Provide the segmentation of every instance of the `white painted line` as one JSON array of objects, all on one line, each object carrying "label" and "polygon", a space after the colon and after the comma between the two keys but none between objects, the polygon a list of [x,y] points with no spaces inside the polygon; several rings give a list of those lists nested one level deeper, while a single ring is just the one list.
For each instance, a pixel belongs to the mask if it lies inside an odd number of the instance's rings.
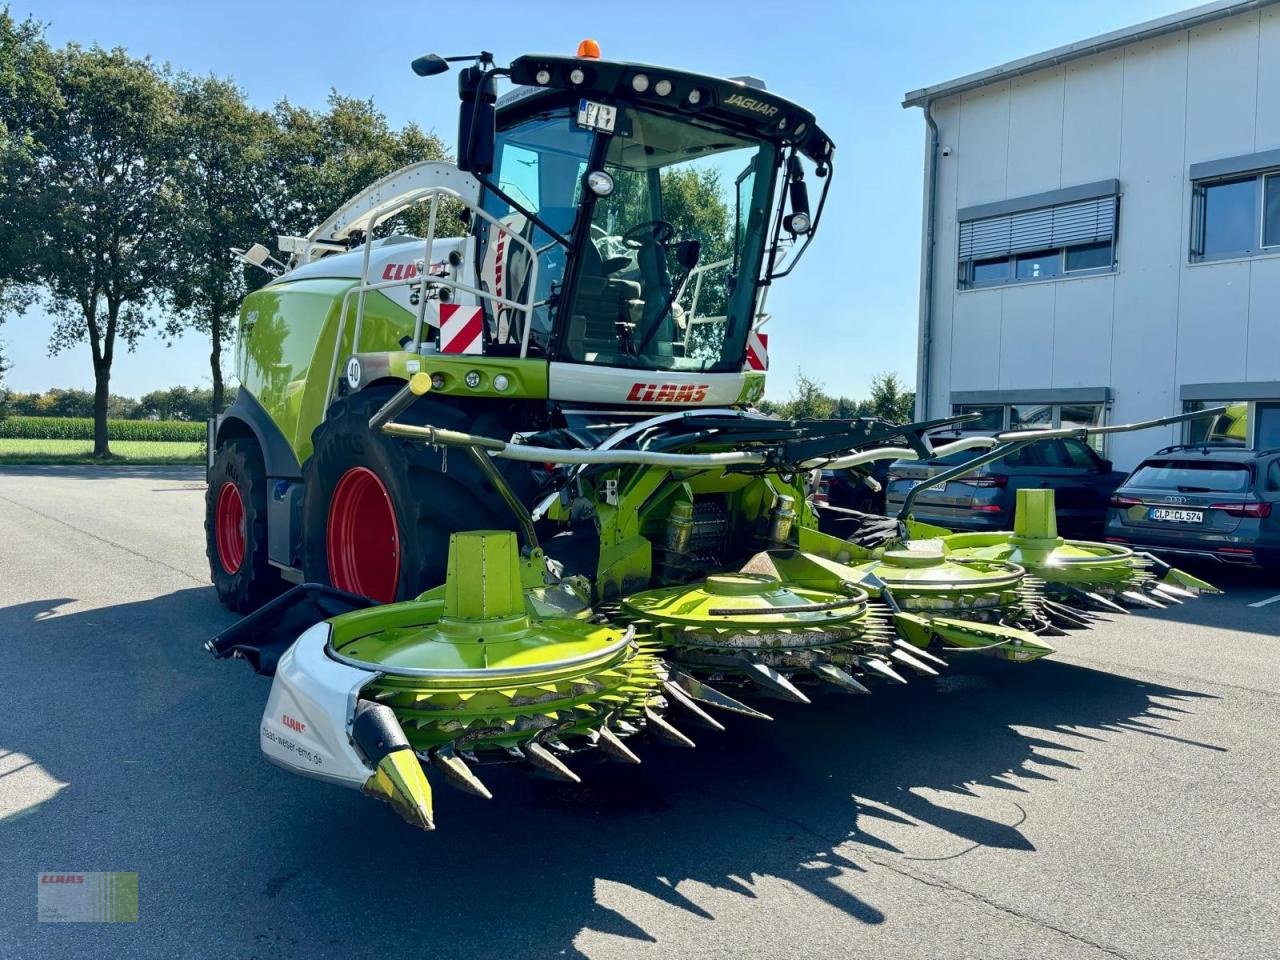
[{"label": "white painted line", "polygon": [[1267,606],[1273,603],[1280,602],[1280,594],[1278,594],[1265,600],[1249,604],[1250,608],[1259,608]]}]

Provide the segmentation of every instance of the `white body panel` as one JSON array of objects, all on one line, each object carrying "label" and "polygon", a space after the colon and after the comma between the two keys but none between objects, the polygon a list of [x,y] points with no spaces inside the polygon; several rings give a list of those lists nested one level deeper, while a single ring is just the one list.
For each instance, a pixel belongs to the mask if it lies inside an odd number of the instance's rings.
[{"label": "white body panel", "polygon": [[332,660],[325,652],[331,628],[323,621],[306,630],[280,659],[262,721],[259,740],[263,754],[272,762],[295,773],[359,789],[373,773],[354,748],[349,735],[359,690],[376,675]]},{"label": "white body panel", "polygon": [[552,399],[616,405],[658,406],[668,404],[684,407],[727,406],[736,403],[741,395],[746,377],[738,372],[708,374],[691,372],[634,370],[578,364],[552,362],[549,371],[549,391]]}]

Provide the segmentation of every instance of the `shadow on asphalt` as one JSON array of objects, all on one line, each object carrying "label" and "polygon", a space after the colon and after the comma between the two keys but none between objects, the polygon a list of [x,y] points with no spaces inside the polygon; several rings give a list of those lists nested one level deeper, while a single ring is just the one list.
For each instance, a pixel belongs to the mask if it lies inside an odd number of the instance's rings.
[{"label": "shadow on asphalt", "polygon": [[[481,771],[496,796],[487,802],[453,792],[436,777],[437,831],[414,833],[385,808],[350,791],[286,775],[260,758],[256,730],[269,685],[239,662],[212,660],[199,645],[229,621],[207,589],[190,589],[143,602],[59,616],[56,600],[0,610],[0,631],[8,664],[0,688],[9,705],[0,748],[25,753],[67,786],[48,802],[0,823],[0,847],[8,851],[0,903],[19,904],[18,939],[63,936],[49,927],[80,927],[72,943],[112,948],[125,925],[38,925],[25,922],[36,870],[110,869],[140,872],[144,921],[127,942],[135,952],[150,940],[211,928],[228,955],[348,955],[360,945],[392,956],[580,956],[573,939],[586,929],[652,942],[642,915],[608,906],[641,891],[695,917],[712,917],[676,887],[689,880],[751,899],[760,878],[780,878],[865,924],[882,923],[887,915],[835,882],[887,855],[914,856],[914,842],[935,847],[941,830],[953,856],[976,846],[1035,852],[1019,825],[1017,797],[1036,781],[1069,780],[1103,738],[1158,736],[1208,694],[1149,683],[1051,660],[1020,666],[970,656],[943,677],[858,698],[833,694],[808,707],[769,702],[772,724],[731,717],[725,734],[684,726],[700,744],[694,752],[642,743],[638,768],[580,760],[581,787],[542,781],[505,767]],[[1009,804],[976,803],[974,787],[1008,790]],[[1002,810],[999,818],[962,811],[965,807]]]}]

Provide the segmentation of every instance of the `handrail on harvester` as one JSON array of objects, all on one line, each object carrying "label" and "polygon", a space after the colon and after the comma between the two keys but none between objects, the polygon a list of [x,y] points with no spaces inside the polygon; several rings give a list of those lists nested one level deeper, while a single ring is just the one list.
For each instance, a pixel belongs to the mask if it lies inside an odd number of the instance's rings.
[{"label": "handrail on harvester", "polygon": [[[523,316],[519,356],[528,354],[538,287],[538,251],[534,244],[480,206],[478,182],[448,164],[433,162],[406,168],[377,183],[350,201],[305,239],[300,263],[310,262],[312,248],[330,249],[337,238],[343,240],[360,231],[364,237],[360,282],[343,292],[325,396],[331,401],[335,392],[351,297],[357,298],[351,353],[359,353],[367,294],[396,287],[421,285],[410,352],[421,352],[428,304],[428,287],[452,291],[451,300],[459,293],[493,305],[495,315],[505,308]],[[509,242],[522,249],[528,258],[529,270],[526,280],[524,300],[516,300],[453,277],[422,274],[397,280],[371,281],[369,274],[375,227],[415,205],[430,202],[427,233],[419,241],[425,265],[430,265],[442,201],[453,201],[506,236]],[[426,186],[415,185],[415,180],[435,179]],[[456,187],[441,181],[457,181]]]}]

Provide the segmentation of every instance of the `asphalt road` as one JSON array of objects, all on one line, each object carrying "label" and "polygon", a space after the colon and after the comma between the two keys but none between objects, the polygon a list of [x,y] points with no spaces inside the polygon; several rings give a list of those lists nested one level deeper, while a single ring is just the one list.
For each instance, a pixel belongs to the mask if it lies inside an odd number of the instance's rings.
[{"label": "asphalt road", "polygon": [[[0,473],[0,957],[351,957],[373,955],[463,958],[656,957],[1274,958],[1280,938],[1280,605],[1247,606],[1280,592],[1280,579],[1231,578],[1229,595],[1118,621],[1060,641],[1059,656],[1025,666],[974,659],[939,682],[774,709],[775,723],[732,722],[726,734],[700,733],[696,753],[646,745],[641,767],[589,765],[577,789],[501,772],[485,775],[497,796],[487,803],[438,787],[436,832],[412,833],[389,810],[348,791],[286,775],[259,757],[256,730],[269,685],[240,662],[214,662],[200,643],[230,621],[205,581],[201,472],[184,468],[27,468]],[[37,871],[136,871],[141,878],[139,923],[37,923]]]}]

